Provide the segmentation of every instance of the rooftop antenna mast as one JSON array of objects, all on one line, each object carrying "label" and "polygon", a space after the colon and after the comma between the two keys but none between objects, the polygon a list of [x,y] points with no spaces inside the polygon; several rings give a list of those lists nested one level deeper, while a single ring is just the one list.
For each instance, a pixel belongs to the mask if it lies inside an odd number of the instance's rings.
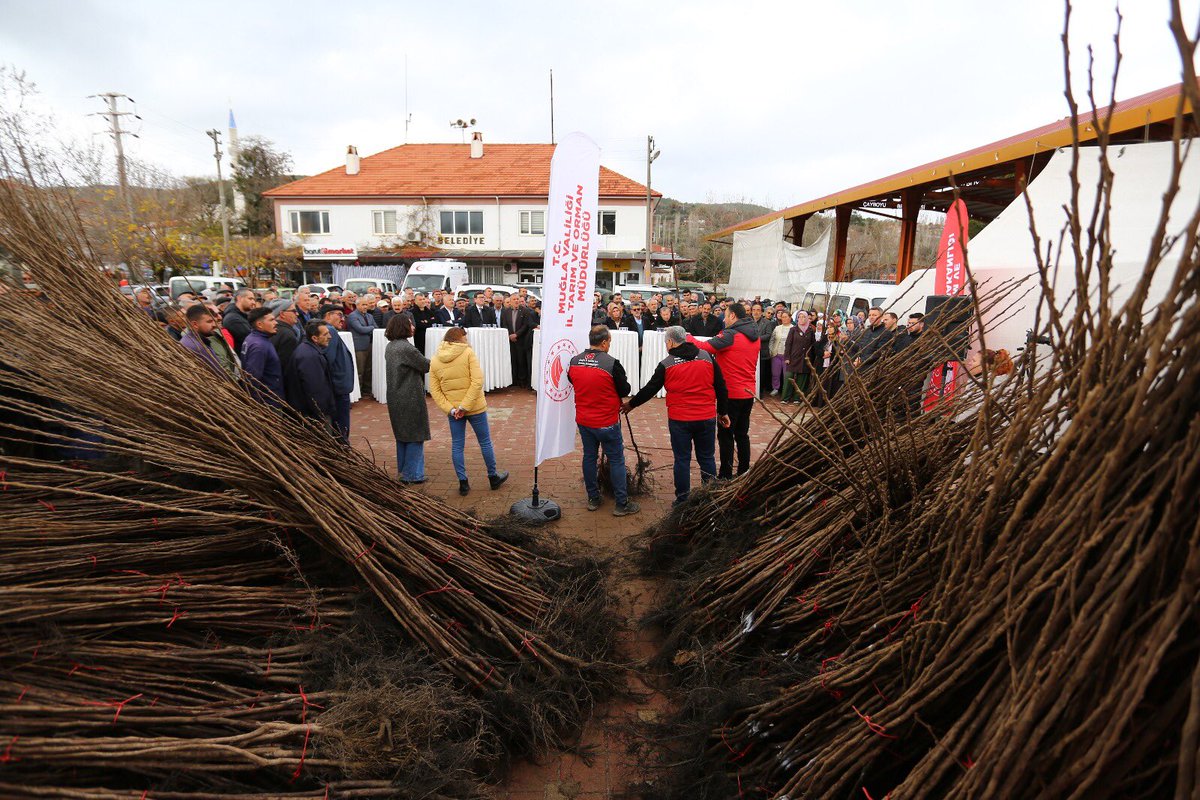
[{"label": "rooftop antenna mast", "polygon": [[554,92],[553,71],[551,67],[549,71],[550,105],[550,111],[551,145],[555,144],[555,130],[554,107]]},{"label": "rooftop antenna mast", "polygon": [[467,129],[475,126],[477,122],[475,118],[464,120],[460,118],[449,123],[452,128],[456,128],[460,130],[462,137],[462,141],[465,145],[465,132]]},{"label": "rooftop antenna mast", "polygon": [[409,129],[412,117],[409,111],[408,74],[408,58],[406,53],[404,59],[404,100],[405,122],[405,144],[408,144]]}]

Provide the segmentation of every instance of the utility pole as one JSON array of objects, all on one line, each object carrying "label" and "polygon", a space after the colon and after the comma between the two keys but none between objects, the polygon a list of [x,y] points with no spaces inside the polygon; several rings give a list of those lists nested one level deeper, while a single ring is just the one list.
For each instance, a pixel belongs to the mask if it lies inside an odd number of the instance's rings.
[{"label": "utility pole", "polygon": [[125,116],[137,116],[131,112],[117,111],[117,102],[119,98],[129,99],[126,95],[114,92],[108,92],[90,97],[99,97],[106,102],[108,110],[104,112],[97,112],[91,115],[106,117],[109,123],[111,137],[114,143],[116,158],[117,174],[120,191],[131,223],[133,222],[132,204],[128,189],[127,168],[122,136],[127,135],[137,136],[130,131],[121,128],[121,118]]},{"label": "utility pole", "polygon": [[[228,210],[226,206],[225,188],[222,176],[221,166],[220,133],[215,129],[210,129],[206,133],[214,142],[214,157],[216,161],[223,240],[223,246],[222,267],[229,262],[229,231]],[[213,277],[221,277],[221,267],[213,266]]]},{"label": "utility pole", "polygon": [[[135,224],[132,202],[128,185],[127,167],[122,138],[125,134],[137,137],[136,133],[121,128],[121,117],[132,116],[139,119],[133,112],[118,111],[117,102],[121,97],[133,101],[126,95],[115,92],[108,92],[90,96],[101,98],[107,104],[107,110],[103,112],[96,112],[90,115],[105,117],[109,123],[110,135],[114,143],[119,191],[124,204],[128,220],[131,225]],[[128,267],[132,279],[134,266],[131,262]]]},{"label": "utility pole", "polygon": [[651,280],[652,272],[652,256],[653,213],[651,183],[651,166],[661,153],[655,149],[655,144],[653,136],[647,136],[647,169],[646,192],[647,201],[646,252],[644,268],[646,281]]}]

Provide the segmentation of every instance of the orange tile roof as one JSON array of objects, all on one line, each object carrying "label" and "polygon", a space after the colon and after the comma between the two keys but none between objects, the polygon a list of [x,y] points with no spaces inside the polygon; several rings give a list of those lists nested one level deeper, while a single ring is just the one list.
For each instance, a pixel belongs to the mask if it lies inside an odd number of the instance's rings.
[{"label": "orange tile roof", "polygon": [[[264,195],[276,198],[318,197],[406,197],[547,196],[549,188],[549,173],[554,144],[507,144],[485,143],[483,158],[471,159],[469,144],[411,144],[398,146],[361,159],[360,174],[347,176],[344,165],[267,191]],[[599,191],[601,197],[645,197],[646,187],[601,165]]]}]

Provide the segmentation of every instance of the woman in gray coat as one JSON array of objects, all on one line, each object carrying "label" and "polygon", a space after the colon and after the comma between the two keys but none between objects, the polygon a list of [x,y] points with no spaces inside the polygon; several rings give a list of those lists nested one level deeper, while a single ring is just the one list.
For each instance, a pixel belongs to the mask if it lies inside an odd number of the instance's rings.
[{"label": "woman in gray coat", "polygon": [[402,482],[408,484],[424,484],[424,443],[431,438],[425,392],[424,377],[430,368],[430,361],[408,340],[413,334],[412,322],[407,315],[396,315],[390,319],[385,330],[385,336],[389,341],[385,350],[388,412],[396,443],[398,473]]}]

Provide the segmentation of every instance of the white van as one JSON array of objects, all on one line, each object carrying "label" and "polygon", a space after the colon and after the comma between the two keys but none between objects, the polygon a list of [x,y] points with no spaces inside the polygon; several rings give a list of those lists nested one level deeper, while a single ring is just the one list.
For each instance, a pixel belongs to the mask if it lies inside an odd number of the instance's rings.
[{"label": "white van", "polygon": [[866,314],[872,306],[882,307],[895,286],[894,282],[879,280],[855,280],[847,282],[817,281],[808,284],[796,311],[803,310],[810,312],[840,313],[844,315],[862,313]]},{"label": "white van", "polygon": [[890,311],[896,314],[903,324],[909,314],[915,312],[926,313],[926,299],[934,294],[935,282],[935,270],[931,268],[915,270],[893,287],[882,307],[886,311]]},{"label": "white van", "polygon": [[459,288],[468,282],[468,270],[465,262],[449,260],[414,261],[405,276],[401,288],[429,294],[438,289],[451,292],[457,292]]},{"label": "white van", "polygon": [[399,293],[399,286],[393,281],[388,279],[378,278],[352,278],[344,281],[344,290],[353,292],[357,295],[363,295],[369,288],[376,287],[384,294],[393,295]]},{"label": "white van", "polygon": [[216,277],[201,275],[193,275],[189,276],[175,276],[169,279],[168,285],[171,299],[175,299],[185,292],[192,292],[198,294],[206,290],[221,287],[228,283],[233,286],[234,291],[246,287],[245,282],[239,279],[230,277]]}]

